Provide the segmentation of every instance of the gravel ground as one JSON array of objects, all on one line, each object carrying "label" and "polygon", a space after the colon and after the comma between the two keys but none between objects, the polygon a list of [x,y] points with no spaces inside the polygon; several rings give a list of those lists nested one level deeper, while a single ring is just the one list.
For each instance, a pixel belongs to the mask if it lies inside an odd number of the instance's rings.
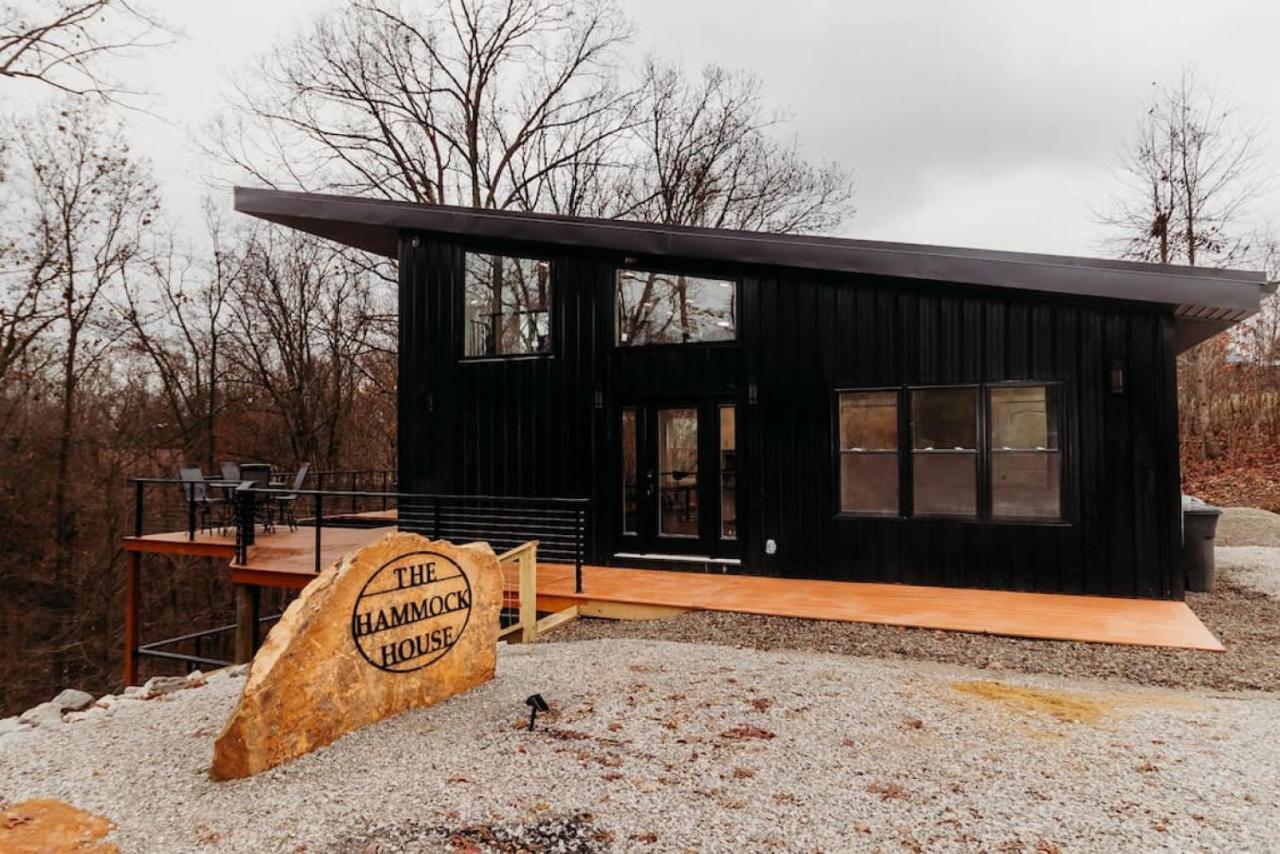
[{"label": "gravel ground", "polygon": [[[111,818],[119,827],[108,839],[127,851],[387,851],[477,847],[483,850],[758,850],[770,848],[811,850],[1273,850],[1280,821],[1280,697],[1123,689],[1113,684],[1020,676],[993,684],[972,670],[920,662],[890,663],[816,653],[770,652],[704,645],[616,640],[535,645],[503,651],[495,681],[435,707],[410,712],[348,736],[328,748],[248,780],[214,784],[206,776],[212,739],[233,705],[242,680],[225,677],[160,699],[123,701],[115,712],[0,740],[0,793],[8,801],[51,796]],[[541,691],[557,708],[533,734],[519,728],[525,695]]]},{"label": "gravel ground", "polygon": [[1280,515],[1262,509],[1246,507],[1226,507],[1219,518],[1216,534],[1215,542],[1218,547],[1231,547],[1252,546],[1280,548]]},{"label": "gravel ground", "polygon": [[607,638],[629,638],[740,645],[762,650],[788,649],[811,650],[890,659],[919,659],[972,666],[998,672],[1015,671],[1095,679],[1111,679],[1146,685],[1180,688],[1280,691],[1280,549],[1252,546],[1217,549],[1218,586],[1213,594],[1187,594],[1187,603],[1213,633],[1228,647],[1225,654],[1100,644],[1046,641],[864,624],[829,622],[717,612],[696,612],[661,621],[629,622],[583,619],[550,634],[552,642]]},{"label": "gravel ground", "polygon": [[1228,583],[1249,589],[1275,600],[1280,600],[1280,548],[1253,546],[1219,547],[1215,549],[1215,562],[1217,575]]},{"label": "gravel ground", "polygon": [[1141,685],[1233,691],[1251,690],[1280,691],[1280,602],[1259,593],[1220,581],[1215,594],[1189,594],[1188,603],[1229,650],[1225,653],[1215,653],[1100,644],[1036,640],[853,623],[828,622],[716,612],[695,612],[661,621],[633,622],[581,619],[547,636],[552,641],[574,641],[604,638],[628,638],[739,645],[760,650],[809,650],[895,660],[924,660],[978,667],[999,675],[1007,671],[1048,674],[1079,678],[1117,680]]}]

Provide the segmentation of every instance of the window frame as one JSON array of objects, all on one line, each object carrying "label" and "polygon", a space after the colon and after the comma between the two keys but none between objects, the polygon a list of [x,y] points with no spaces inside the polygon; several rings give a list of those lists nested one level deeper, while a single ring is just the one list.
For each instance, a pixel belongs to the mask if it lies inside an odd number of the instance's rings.
[{"label": "window frame", "polygon": [[[541,256],[507,248],[491,248],[480,246],[462,246],[461,253],[460,275],[458,286],[454,289],[457,297],[456,321],[458,325],[457,346],[459,364],[478,364],[530,360],[541,360],[553,358],[558,350],[559,336],[556,322],[559,287],[556,277],[557,265],[554,258]],[[469,255],[509,258],[526,261],[541,262],[547,264],[548,303],[546,311],[548,329],[547,348],[543,351],[524,353],[500,353],[476,355],[467,355],[467,259]]]},{"label": "window frame", "polygon": [[[982,417],[984,425],[983,474],[987,481],[982,509],[989,521],[994,524],[1043,525],[1069,525],[1074,523],[1074,478],[1070,476],[1074,454],[1071,438],[1073,432],[1070,428],[1074,407],[1068,408],[1068,385],[1064,381],[1017,380],[986,383],[982,385]],[[1059,415],[1058,429],[1059,487],[1059,515],[1055,518],[1039,516],[994,516],[994,487],[991,481],[994,470],[994,451],[991,441],[991,390],[1005,388],[1024,388],[1029,387],[1052,387],[1057,390]]]},{"label": "window frame", "polygon": [[[1071,527],[1077,524],[1075,473],[1075,410],[1070,381],[1059,379],[1021,379],[985,382],[849,385],[836,386],[831,394],[830,437],[832,482],[831,495],[832,516],[838,521],[920,521],[972,525],[1033,527]],[[993,516],[992,509],[991,388],[1057,387],[1059,406],[1059,468],[1060,514],[1057,518]],[[970,516],[916,513],[912,459],[914,455],[912,429],[911,392],[918,389],[975,388],[977,395],[977,514]],[[898,434],[899,496],[897,513],[844,511],[841,506],[840,394],[893,391],[898,394]]]},{"label": "window frame", "polygon": [[[649,266],[636,259],[627,259],[626,263],[616,265],[612,268],[609,304],[609,332],[612,350],[626,352],[630,351],[643,352],[697,348],[737,347],[742,345],[743,340],[741,323],[742,279],[741,275],[667,267],[660,265]],[[733,338],[727,340],[633,344],[619,341],[618,295],[619,274],[625,271],[648,273],[671,276],[682,276],[728,282],[732,285],[734,312]]]},{"label": "window frame", "polygon": [[[907,455],[905,479],[909,482],[910,498],[908,518],[915,519],[971,522],[984,520],[984,481],[986,477],[985,459],[987,422],[984,404],[985,390],[982,383],[966,383],[944,384],[934,383],[902,386],[901,399],[907,408],[907,429],[905,435],[900,430],[899,441],[901,451]],[[971,449],[936,448],[930,451],[915,448],[915,414],[912,393],[920,391],[971,390],[974,396],[974,431],[975,447]],[[965,456],[973,459],[975,468],[974,487],[974,512],[970,514],[942,513],[935,512],[921,513],[916,511],[915,500],[915,461],[917,454],[945,457]]]},{"label": "window frame", "polygon": [[[903,449],[902,435],[904,420],[909,419],[909,415],[903,412],[901,386],[869,386],[852,388],[837,388],[833,395],[833,443],[834,448],[833,463],[835,475],[835,505],[837,517],[864,519],[895,519],[904,517],[904,501],[905,497],[902,459]],[[843,394],[879,393],[894,392],[898,396],[895,404],[897,420],[897,446],[894,450],[880,449],[860,453],[893,455],[897,459],[898,467],[897,508],[892,511],[848,511],[843,508],[841,479],[843,470],[842,461],[845,454],[859,452],[847,451],[842,447],[840,403]]]}]

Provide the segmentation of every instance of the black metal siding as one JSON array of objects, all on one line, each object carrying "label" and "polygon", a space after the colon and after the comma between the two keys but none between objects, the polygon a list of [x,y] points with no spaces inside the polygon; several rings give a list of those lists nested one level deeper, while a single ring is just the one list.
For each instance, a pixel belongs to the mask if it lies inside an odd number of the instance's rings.
[{"label": "black metal siding", "polygon": [[[403,488],[451,492],[592,498],[589,560],[606,564],[614,552],[614,520],[618,514],[615,424],[619,403],[698,396],[736,401],[741,408],[739,445],[743,571],[784,576],[1167,598],[1183,596],[1172,562],[1180,524],[1173,316],[1167,309],[1130,303],[979,290],[860,275],[690,263],[687,269],[740,278],[739,340],[736,344],[642,349],[612,347],[612,282],[621,256],[565,248],[473,242],[474,249],[533,254],[552,260],[554,353],[549,356],[461,362],[460,273],[464,248],[453,238],[423,235],[402,240],[400,465]],[[1014,381],[1061,381],[1065,400],[1067,522],[1042,524],[909,519],[850,519],[836,516],[834,391],[848,387]],[[1125,394],[1111,394],[1109,372],[1114,359],[1126,365]],[[765,555],[765,538],[777,540],[777,554]],[[748,387],[755,383],[759,402],[748,404]]]}]

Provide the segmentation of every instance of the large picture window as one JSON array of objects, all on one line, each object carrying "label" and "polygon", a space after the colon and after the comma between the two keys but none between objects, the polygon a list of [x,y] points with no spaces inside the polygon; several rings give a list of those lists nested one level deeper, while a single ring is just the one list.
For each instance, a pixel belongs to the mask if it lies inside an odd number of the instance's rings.
[{"label": "large picture window", "polygon": [[[1003,521],[1059,521],[1065,518],[1063,481],[1064,477],[1063,388],[1057,383],[1026,383],[838,391],[837,396],[838,422],[838,501],[841,514],[934,516]],[[910,431],[899,431],[899,410],[908,407]],[[910,491],[900,496],[899,483]]]},{"label": "large picture window", "polygon": [[736,285],[735,281],[666,273],[624,269],[617,272],[615,300],[616,343],[623,346],[702,343],[736,340]]},{"label": "large picture window", "polygon": [[847,513],[897,514],[899,510],[899,459],[898,392],[894,391],[841,392],[839,399],[840,510]]},{"label": "large picture window", "polygon": [[993,518],[1057,519],[1061,517],[1061,468],[1059,387],[1034,384],[1030,386],[998,387],[989,389],[989,416],[991,459],[991,510]]},{"label": "large picture window", "polygon": [[537,354],[550,352],[550,263],[544,260],[467,252],[465,256],[465,356],[482,357]]},{"label": "large picture window", "polygon": [[915,514],[920,515],[977,516],[977,465],[978,455],[977,388],[916,388],[911,393],[913,435],[912,454],[912,477]]}]

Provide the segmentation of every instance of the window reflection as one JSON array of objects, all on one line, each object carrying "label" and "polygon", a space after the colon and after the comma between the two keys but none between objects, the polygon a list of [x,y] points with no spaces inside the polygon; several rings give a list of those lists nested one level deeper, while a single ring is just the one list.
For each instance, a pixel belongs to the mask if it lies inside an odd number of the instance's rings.
[{"label": "window reflection", "polygon": [[663,409],[658,412],[659,470],[659,497],[660,501],[659,532],[663,536],[696,537],[699,531],[698,496],[698,409]]},{"label": "window reflection", "polygon": [[616,344],[632,346],[698,343],[736,340],[736,289],[734,281],[637,270],[618,270],[615,301],[616,315]]},{"label": "window reflection", "polygon": [[637,443],[637,412],[633,409],[624,409],[621,414],[622,422],[623,487],[622,506],[622,533],[627,534],[634,534],[638,532],[638,521],[639,513]]},{"label": "window reflection", "polygon": [[544,260],[475,253],[465,253],[465,355],[471,357],[531,354],[550,352],[550,299],[549,262]]},{"label": "window reflection", "polygon": [[721,488],[721,508],[720,515],[721,535],[722,539],[736,539],[736,515],[737,511],[736,488],[736,428],[735,407],[731,405],[719,406],[719,444]]},{"label": "window reflection", "polygon": [[971,387],[916,389],[911,391],[913,433],[912,473],[914,512],[921,515],[977,516],[977,389]]},{"label": "window reflection", "polygon": [[1036,385],[990,388],[992,516],[998,518],[1020,518],[1061,519],[1061,461],[1059,427],[1059,387]]},{"label": "window reflection", "polygon": [[899,509],[898,396],[897,391],[871,391],[867,392],[847,392],[839,394],[840,510],[849,513],[897,513]]}]

